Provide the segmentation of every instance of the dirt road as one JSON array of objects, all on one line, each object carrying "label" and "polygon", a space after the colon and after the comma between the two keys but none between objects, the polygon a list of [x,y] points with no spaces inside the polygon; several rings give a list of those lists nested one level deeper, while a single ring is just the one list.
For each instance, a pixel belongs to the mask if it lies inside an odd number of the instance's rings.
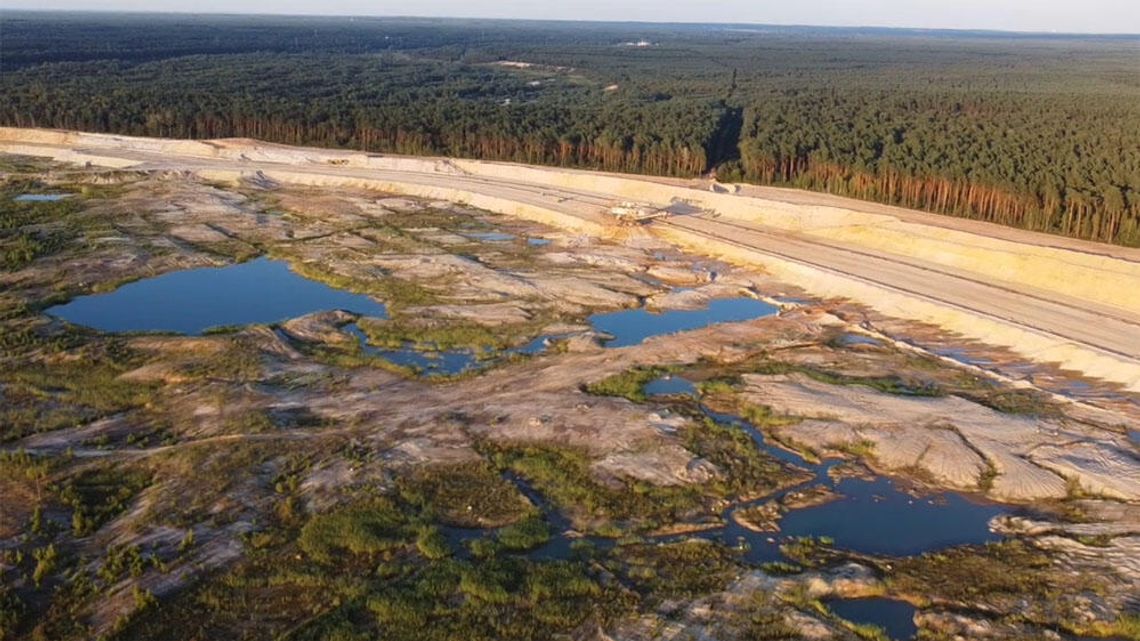
[{"label": "dirt road", "polygon": [[265,145],[248,141],[186,142],[0,129],[0,150],[120,168],[190,171],[221,179],[251,179],[332,187],[353,186],[456,201],[588,233],[604,233],[613,228],[607,212],[617,202],[633,199],[663,207],[683,201],[695,212],[652,223],[648,230],[690,248],[738,262],[761,264],[780,277],[817,294],[847,296],[891,314],[931,322],[973,338],[1013,348],[1029,358],[1050,362],[1140,391],[1140,251],[1101,246],[976,223],[961,225],[924,225],[925,214],[892,218],[888,208],[868,205],[866,211],[838,209],[835,197],[802,194],[795,203],[754,199],[747,187],[735,193],[709,193],[681,183],[606,174],[458,160],[405,158]]}]

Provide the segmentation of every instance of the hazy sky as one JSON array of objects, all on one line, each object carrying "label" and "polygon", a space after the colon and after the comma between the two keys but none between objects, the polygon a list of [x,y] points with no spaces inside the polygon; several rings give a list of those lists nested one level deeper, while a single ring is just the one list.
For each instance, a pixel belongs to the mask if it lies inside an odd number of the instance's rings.
[{"label": "hazy sky", "polygon": [[1140,0],[717,0],[713,2],[657,0],[281,0],[0,0],[1,8],[106,10],[351,15],[395,15],[699,22],[731,22],[855,26],[880,26],[1117,33],[1140,33]]}]

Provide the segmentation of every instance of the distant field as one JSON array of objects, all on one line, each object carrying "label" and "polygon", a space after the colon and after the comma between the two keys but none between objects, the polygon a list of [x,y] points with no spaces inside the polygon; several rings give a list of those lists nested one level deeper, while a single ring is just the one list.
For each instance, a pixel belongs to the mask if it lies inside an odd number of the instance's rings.
[{"label": "distant field", "polygon": [[392,19],[5,13],[0,75],[0,123],[156,136],[203,138],[245,136],[278,142],[417,154],[438,154],[686,177],[715,171],[720,179],[799,187],[1092,240],[1140,246],[1140,37],[1019,36],[979,32],[927,32],[896,30]]}]

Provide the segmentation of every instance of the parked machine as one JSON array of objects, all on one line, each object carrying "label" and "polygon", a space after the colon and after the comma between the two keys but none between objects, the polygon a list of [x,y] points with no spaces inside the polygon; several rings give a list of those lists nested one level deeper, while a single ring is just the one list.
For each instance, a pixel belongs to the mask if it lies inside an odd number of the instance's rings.
[{"label": "parked machine", "polygon": [[652,220],[668,216],[670,212],[664,209],[649,204],[630,202],[622,202],[610,208],[610,214],[622,225],[639,225]]}]

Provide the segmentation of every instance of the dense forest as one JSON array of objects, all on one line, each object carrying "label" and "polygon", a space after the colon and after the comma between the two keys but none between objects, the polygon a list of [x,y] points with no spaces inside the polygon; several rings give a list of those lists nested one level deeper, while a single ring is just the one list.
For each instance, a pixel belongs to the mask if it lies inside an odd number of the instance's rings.
[{"label": "dense forest", "polygon": [[7,12],[0,61],[0,124],[195,138],[242,136],[280,142],[413,154],[439,154],[677,176],[714,173],[721,179],[794,186],[1088,239],[1140,246],[1140,37],[1013,36],[992,33],[669,25],[384,19],[42,14]]}]

